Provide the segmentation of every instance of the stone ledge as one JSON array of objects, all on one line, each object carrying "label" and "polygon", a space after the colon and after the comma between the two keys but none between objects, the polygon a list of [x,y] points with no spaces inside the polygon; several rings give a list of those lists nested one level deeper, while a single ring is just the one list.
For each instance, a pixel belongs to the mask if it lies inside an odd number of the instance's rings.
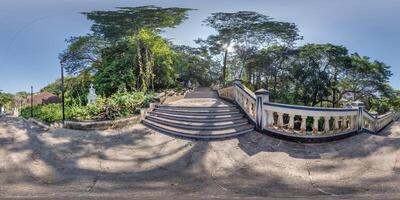
[{"label": "stone ledge", "polygon": [[63,127],[68,129],[85,130],[104,130],[108,129],[121,128],[126,126],[135,124],[139,123],[141,119],[141,115],[136,115],[131,117],[115,120],[94,121],[65,121]]},{"label": "stone ledge", "polygon": [[129,117],[116,120],[93,121],[65,121],[63,127],[68,129],[85,130],[99,130],[114,129],[132,125],[140,123],[142,119],[146,117],[147,113],[151,111],[156,107],[157,103],[151,103],[149,108],[143,108],[140,110],[140,114]]},{"label": "stone ledge", "polygon": [[[51,126],[44,122],[38,119],[34,118],[29,118],[27,121],[32,123],[46,130],[48,130],[52,127]],[[26,119],[24,118],[23,118],[24,120]]]}]

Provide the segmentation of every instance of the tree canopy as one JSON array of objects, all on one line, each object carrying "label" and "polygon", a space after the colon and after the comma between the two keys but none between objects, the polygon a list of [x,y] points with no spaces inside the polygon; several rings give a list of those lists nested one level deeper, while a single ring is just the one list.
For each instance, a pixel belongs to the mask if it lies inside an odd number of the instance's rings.
[{"label": "tree canopy", "polygon": [[226,13],[220,12],[211,14],[204,22],[207,26],[213,27],[217,31],[217,35],[211,35],[205,40],[197,40],[198,43],[209,48],[212,53],[217,55],[223,53],[224,53],[221,80],[225,81],[227,74],[228,47],[233,45],[235,51],[235,55],[239,62],[240,68],[238,76],[242,75],[243,68],[245,68],[250,57],[259,49],[267,47],[273,44],[292,45],[296,40],[301,39],[298,33],[297,26],[293,23],[274,21],[271,17],[254,12],[248,11],[240,11],[233,13]]},{"label": "tree canopy", "polygon": [[102,11],[84,12],[83,14],[90,20],[94,22],[91,29],[95,35],[100,35],[107,39],[115,40],[126,36],[138,33],[143,28],[156,32],[160,32],[165,28],[174,28],[188,18],[188,11],[193,10],[188,8],[176,8],[178,7],[165,8],[153,6],[143,6],[141,7],[118,7],[117,10],[109,11]]},{"label": "tree canopy", "polygon": [[[295,23],[277,21],[266,15],[251,11],[227,12],[214,12],[202,22],[217,32],[204,39],[195,40],[198,46],[194,47],[174,44],[162,36],[163,29],[176,27],[188,18],[189,8],[165,8],[153,6],[143,6],[141,7],[122,7],[109,11],[95,11],[83,13],[93,24],[91,28],[92,32],[84,36],[72,37],[66,41],[69,47],[59,55],[61,64],[64,65],[70,77],[66,79],[67,96],[83,105],[91,82],[99,95],[107,98],[117,93],[142,91],[146,92],[178,87],[187,86],[189,82],[197,85],[208,86],[212,84],[226,84],[236,78],[241,78],[250,89],[266,88],[271,92],[271,99],[275,102],[313,106],[340,107],[358,99],[366,102],[368,109],[383,112],[395,107],[400,109],[398,93],[387,83],[391,75],[390,67],[380,61],[376,61],[355,52],[349,52],[345,46],[332,44],[316,44],[296,45],[296,41],[302,39]],[[59,81],[43,89],[58,94]]]}]

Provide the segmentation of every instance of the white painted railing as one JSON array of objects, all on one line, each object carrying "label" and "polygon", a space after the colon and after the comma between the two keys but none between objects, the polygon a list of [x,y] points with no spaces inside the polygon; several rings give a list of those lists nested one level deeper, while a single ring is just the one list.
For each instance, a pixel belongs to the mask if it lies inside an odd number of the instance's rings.
[{"label": "white painted railing", "polygon": [[255,122],[256,118],[256,98],[254,93],[243,85],[239,85],[238,83],[235,87],[235,100],[237,103],[252,121]]},{"label": "white painted railing", "polygon": [[373,132],[378,132],[392,122],[398,120],[400,115],[400,113],[392,112],[392,111],[382,115],[376,117],[372,115],[365,111],[363,113],[363,121],[364,119],[363,128]]},{"label": "white painted railing", "polygon": [[220,97],[233,101],[235,100],[235,90],[234,86],[230,86],[230,87],[223,88],[218,90],[218,93]]},{"label": "white painted railing", "polygon": [[282,104],[272,103],[269,100],[269,92],[265,90],[260,90],[254,93],[243,85],[239,80],[236,80],[233,86],[224,88],[218,90],[220,97],[233,101],[239,105],[246,114],[256,125],[258,130],[266,130],[281,133],[288,135],[312,137],[339,135],[359,131],[366,129],[376,133],[393,121],[400,118],[400,114],[393,112],[376,117],[363,110],[364,103],[358,102],[353,103],[351,108],[325,108],[302,106]]},{"label": "white painted railing", "polygon": [[[357,127],[357,109],[335,109],[312,107],[288,105],[284,104],[264,103],[263,110],[263,115],[266,115],[266,122],[262,123],[262,129],[270,129],[280,131],[291,134],[300,135],[329,135],[346,132],[354,131]],[[307,130],[307,121],[312,124],[311,128]]]}]

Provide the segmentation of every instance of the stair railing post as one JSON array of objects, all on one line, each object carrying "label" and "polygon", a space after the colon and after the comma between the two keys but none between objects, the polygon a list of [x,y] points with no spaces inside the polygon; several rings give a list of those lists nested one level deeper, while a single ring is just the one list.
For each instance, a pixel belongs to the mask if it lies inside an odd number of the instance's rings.
[{"label": "stair railing post", "polygon": [[261,130],[267,125],[268,117],[267,113],[265,113],[263,107],[264,107],[264,103],[268,103],[269,101],[269,91],[268,91],[264,89],[260,89],[255,92],[256,98],[256,111],[255,115],[256,121],[256,128],[259,130]]},{"label": "stair railing post", "polygon": [[357,108],[358,112],[357,117],[357,132],[361,132],[363,128],[363,110],[365,106],[365,104],[363,102],[357,101],[351,104],[353,108]]},{"label": "stair railing post", "polygon": [[235,98],[234,98],[236,103],[239,103],[239,96],[238,92],[242,83],[242,80],[240,79],[235,79],[233,82],[235,90],[234,89],[234,94]]}]

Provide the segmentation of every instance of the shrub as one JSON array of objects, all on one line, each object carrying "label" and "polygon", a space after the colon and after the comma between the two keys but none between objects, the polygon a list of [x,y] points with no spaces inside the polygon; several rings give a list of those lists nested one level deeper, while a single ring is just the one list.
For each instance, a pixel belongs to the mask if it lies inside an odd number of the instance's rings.
[{"label": "shrub", "polygon": [[[111,120],[129,116],[138,112],[141,107],[147,107],[148,105],[155,97],[151,94],[145,94],[141,92],[131,93],[124,92],[120,93],[114,93],[111,97],[107,98],[99,97],[95,103],[84,106],[77,105],[73,104],[67,104],[65,108],[65,116],[67,120]],[[62,113],[61,104],[56,103],[54,104],[38,105],[33,107],[33,111],[34,117],[48,123],[62,121]],[[28,118],[30,117],[30,107],[26,107],[21,110],[21,116]]]}]

